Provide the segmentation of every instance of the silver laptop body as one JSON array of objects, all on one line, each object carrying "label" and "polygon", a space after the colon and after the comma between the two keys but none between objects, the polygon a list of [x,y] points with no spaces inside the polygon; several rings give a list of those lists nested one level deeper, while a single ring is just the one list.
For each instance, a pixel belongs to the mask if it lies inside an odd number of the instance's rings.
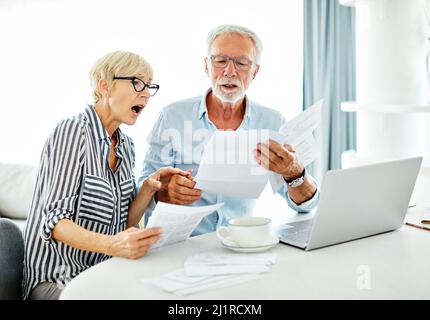
[{"label": "silver laptop body", "polygon": [[401,227],[404,220],[422,161],[422,157],[412,158],[380,163],[347,169],[330,171],[326,174],[321,191],[319,203],[313,219],[291,223],[278,230],[280,241],[306,250],[310,250],[391,231]]}]

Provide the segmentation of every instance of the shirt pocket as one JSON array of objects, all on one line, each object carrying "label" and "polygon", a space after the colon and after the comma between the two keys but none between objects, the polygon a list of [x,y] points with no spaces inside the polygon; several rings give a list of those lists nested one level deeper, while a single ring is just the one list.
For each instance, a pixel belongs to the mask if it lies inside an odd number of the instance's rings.
[{"label": "shirt pocket", "polygon": [[111,185],[105,180],[103,178],[87,174],[85,177],[82,197],[79,214],[79,217],[83,219],[88,220],[109,226],[111,225],[113,212],[114,212],[114,202]]},{"label": "shirt pocket", "polygon": [[120,222],[121,224],[126,222],[127,221],[128,211],[132,198],[132,197],[134,190],[134,184],[133,179],[130,179],[120,182],[121,196],[121,213]]}]

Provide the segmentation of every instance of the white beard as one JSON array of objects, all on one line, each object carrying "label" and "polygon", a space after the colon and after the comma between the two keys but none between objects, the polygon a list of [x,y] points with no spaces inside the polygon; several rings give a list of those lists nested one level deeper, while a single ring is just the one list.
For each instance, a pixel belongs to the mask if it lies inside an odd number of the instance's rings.
[{"label": "white beard", "polygon": [[[231,103],[233,104],[240,100],[240,99],[244,98],[245,94],[245,89],[241,87],[238,86],[236,91],[232,92],[225,92],[221,89],[221,85],[220,85],[216,83],[213,86],[213,92],[215,96],[223,102],[227,103]],[[238,85],[237,82],[236,85]]]}]

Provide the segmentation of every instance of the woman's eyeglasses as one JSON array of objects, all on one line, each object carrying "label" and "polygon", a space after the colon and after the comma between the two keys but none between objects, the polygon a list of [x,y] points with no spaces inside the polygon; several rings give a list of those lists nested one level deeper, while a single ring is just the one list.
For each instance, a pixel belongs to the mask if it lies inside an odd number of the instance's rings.
[{"label": "woman's eyeglasses", "polygon": [[134,76],[132,77],[115,77],[112,79],[117,80],[129,80],[131,81],[135,91],[138,92],[143,92],[147,87],[150,94],[150,96],[154,96],[157,92],[158,91],[160,86],[156,84],[148,84],[146,83],[141,79]]}]

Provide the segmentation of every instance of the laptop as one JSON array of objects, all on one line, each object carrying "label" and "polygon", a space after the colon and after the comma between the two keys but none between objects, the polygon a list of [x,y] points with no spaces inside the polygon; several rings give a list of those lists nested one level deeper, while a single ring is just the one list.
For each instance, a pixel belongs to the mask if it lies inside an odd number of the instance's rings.
[{"label": "laptop", "polygon": [[290,223],[277,229],[280,242],[307,250],[311,250],[395,230],[402,226],[408,206],[422,162],[422,157],[411,158],[380,163],[340,170],[327,171],[321,191],[319,204],[312,219]]}]

